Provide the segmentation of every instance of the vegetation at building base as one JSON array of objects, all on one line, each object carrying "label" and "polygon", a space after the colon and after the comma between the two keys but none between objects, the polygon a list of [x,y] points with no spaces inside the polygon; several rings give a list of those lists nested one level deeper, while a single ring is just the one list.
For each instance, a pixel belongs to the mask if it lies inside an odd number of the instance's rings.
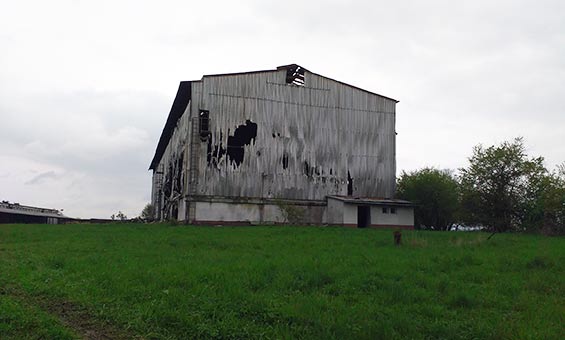
[{"label": "vegetation at building base", "polygon": [[[565,305],[565,238],[522,234],[501,234],[487,242],[485,233],[403,231],[403,246],[394,246],[392,230],[357,229],[324,227],[291,228],[285,227],[173,227],[163,224],[114,224],[98,225],[0,225],[0,339],[47,338],[69,339],[85,335],[69,320],[73,310],[82,310],[85,323],[107,327],[123,330],[133,338],[163,339],[214,338],[351,338],[556,339],[562,337]],[[66,314],[53,315],[60,303],[78,307]]]},{"label": "vegetation at building base", "polygon": [[542,157],[528,157],[523,139],[517,138],[511,142],[504,142],[497,146],[484,147],[480,145],[474,148],[467,167],[460,169],[455,177],[449,171],[427,168],[409,173],[402,173],[397,186],[397,196],[416,203],[415,218],[417,227],[422,225],[434,230],[445,230],[446,226],[457,224],[481,226],[493,232],[518,231],[540,232],[550,235],[565,235],[565,163],[553,172],[549,172],[544,166]]},{"label": "vegetation at building base", "polygon": [[290,204],[283,201],[276,202],[276,204],[280,211],[285,222],[284,223],[292,224],[296,225],[304,222],[305,211],[304,207],[299,206]]}]

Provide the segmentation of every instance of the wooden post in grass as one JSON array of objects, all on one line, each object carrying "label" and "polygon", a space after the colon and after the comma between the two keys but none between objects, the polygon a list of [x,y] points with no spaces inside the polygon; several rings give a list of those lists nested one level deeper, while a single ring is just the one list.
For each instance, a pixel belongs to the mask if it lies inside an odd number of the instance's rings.
[{"label": "wooden post in grass", "polygon": [[393,232],[394,238],[394,242],[395,246],[400,246],[401,244],[401,235],[402,237],[401,231],[395,231]]}]

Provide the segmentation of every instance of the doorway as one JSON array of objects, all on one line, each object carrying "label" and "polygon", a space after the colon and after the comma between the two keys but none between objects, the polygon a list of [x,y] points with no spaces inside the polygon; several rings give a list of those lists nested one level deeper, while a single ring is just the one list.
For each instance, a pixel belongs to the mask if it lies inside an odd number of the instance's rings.
[{"label": "doorway", "polygon": [[370,226],[371,222],[370,206],[358,206],[357,209],[357,227],[360,228],[365,228]]}]

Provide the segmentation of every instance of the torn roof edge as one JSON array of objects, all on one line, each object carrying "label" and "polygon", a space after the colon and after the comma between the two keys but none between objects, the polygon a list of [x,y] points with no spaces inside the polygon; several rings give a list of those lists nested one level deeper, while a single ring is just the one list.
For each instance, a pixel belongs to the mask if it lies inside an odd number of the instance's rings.
[{"label": "torn roof edge", "polygon": [[232,76],[252,74],[262,73],[275,72],[282,70],[285,70],[289,68],[300,67],[305,71],[317,76],[321,77],[355,89],[393,101],[396,103],[399,103],[399,101],[393,98],[382,95],[347,83],[313,72],[297,64],[290,64],[286,65],[279,66],[275,69],[252,71],[240,72],[211,74],[203,75],[201,80],[207,77]]}]

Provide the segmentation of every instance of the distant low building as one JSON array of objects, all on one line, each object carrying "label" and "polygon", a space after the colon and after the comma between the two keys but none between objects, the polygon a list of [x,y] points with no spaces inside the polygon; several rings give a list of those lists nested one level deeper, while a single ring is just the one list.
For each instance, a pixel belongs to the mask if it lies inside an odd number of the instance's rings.
[{"label": "distant low building", "polygon": [[56,209],[43,208],[23,205],[16,203],[11,203],[7,201],[2,201],[0,204],[0,224],[15,223],[51,224],[58,224],[67,222],[72,219],[62,214],[62,212]]}]

